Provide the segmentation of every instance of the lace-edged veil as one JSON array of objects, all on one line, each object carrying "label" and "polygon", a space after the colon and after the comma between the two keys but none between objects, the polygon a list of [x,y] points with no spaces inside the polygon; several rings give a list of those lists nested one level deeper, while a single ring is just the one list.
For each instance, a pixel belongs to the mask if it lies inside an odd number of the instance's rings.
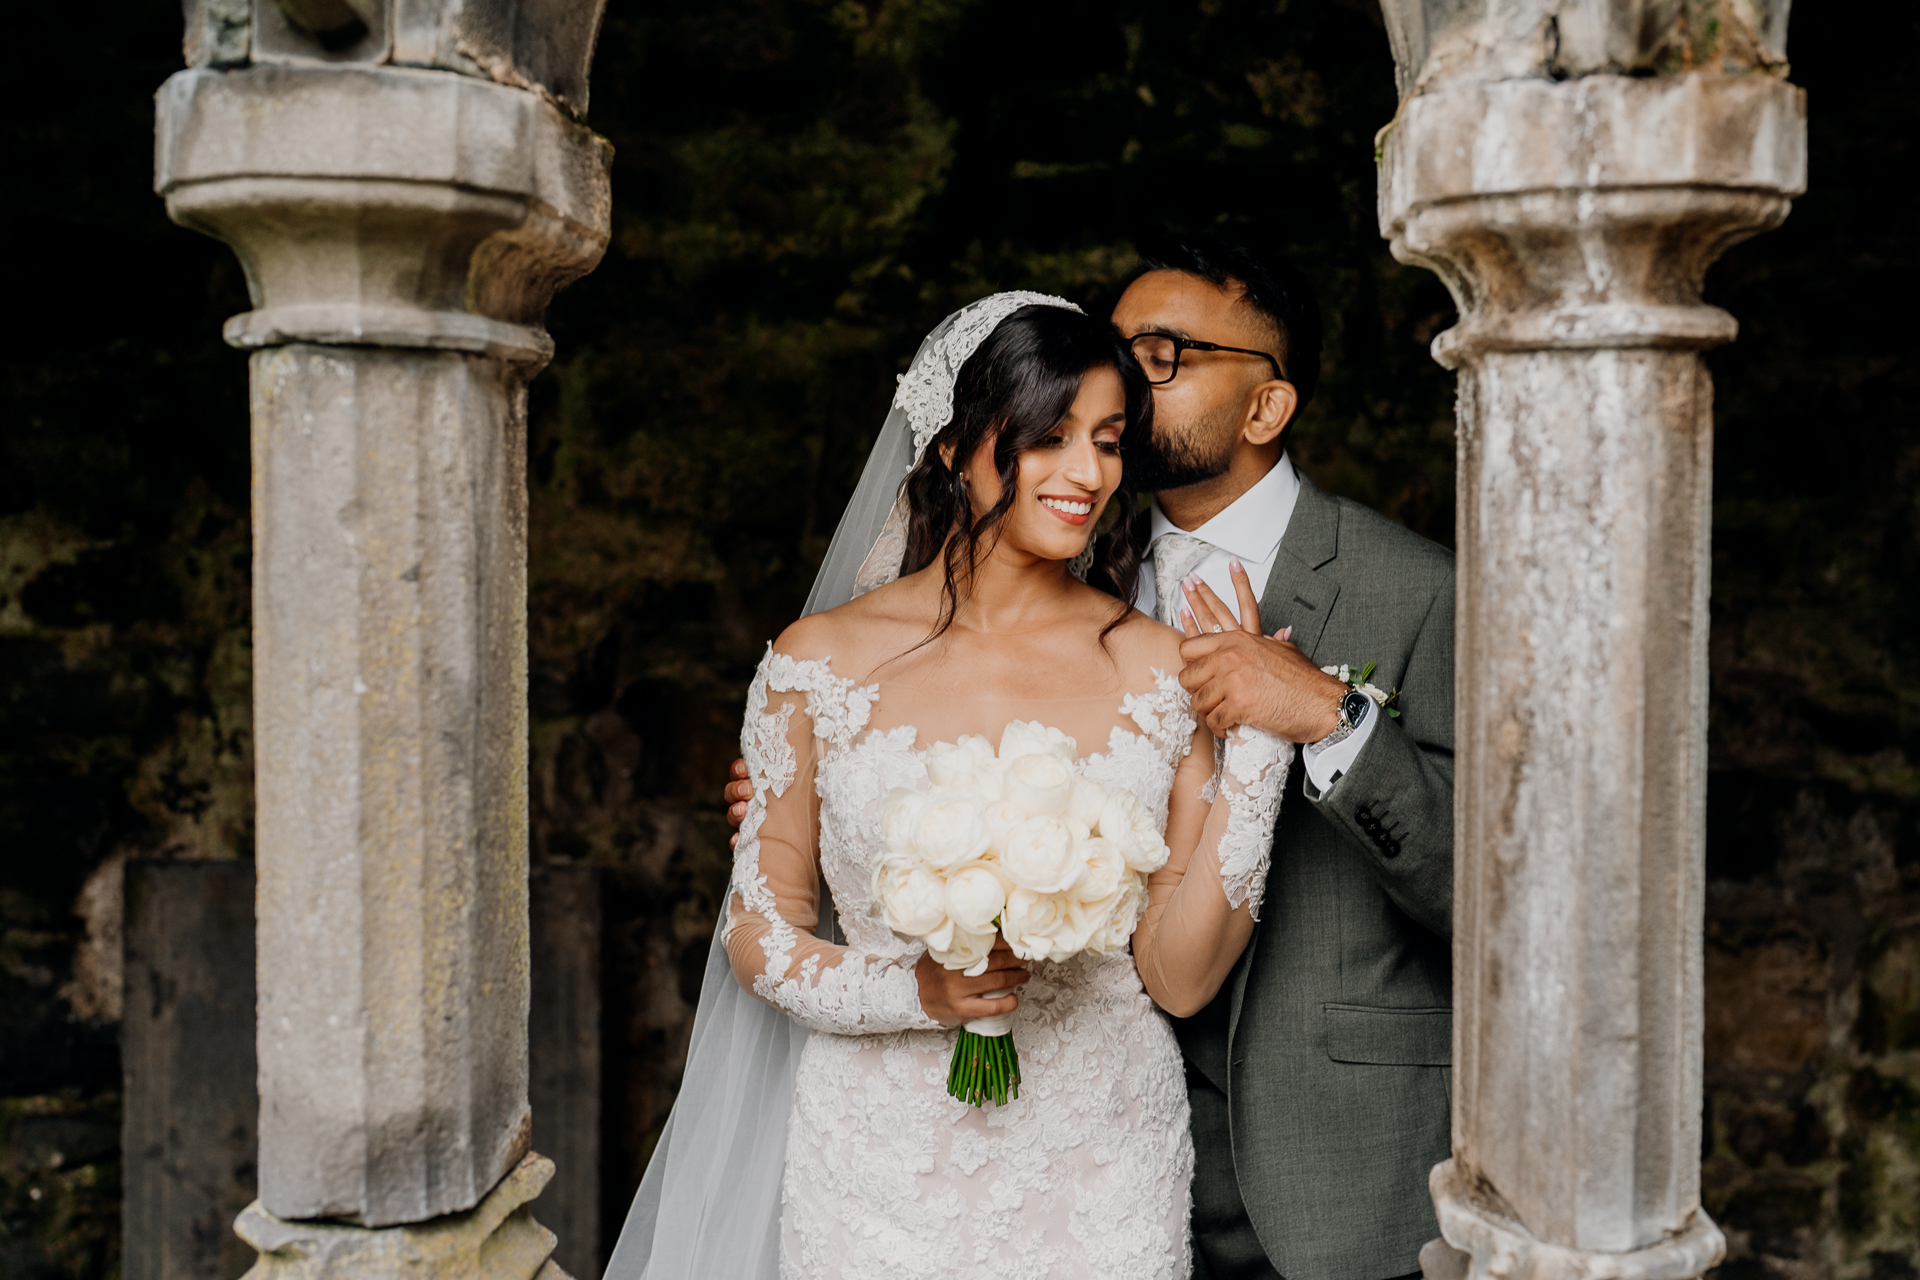
[{"label": "lace-edged veil", "polygon": [[[681,1088],[604,1274],[604,1280],[778,1280],[780,1187],[795,1074],[807,1033],[798,1023],[749,994],[734,979],[724,947],[724,911],[709,950]],[[1081,309],[1058,297],[1014,290],[981,298],[947,317],[926,337],[905,375],[806,602],[805,614],[830,609],[896,578],[906,550],[907,510],[902,484],[932,438],[952,420],[954,387],[960,368],[1001,321],[1029,304]],[[830,922],[831,904],[823,892],[822,927]]]}]

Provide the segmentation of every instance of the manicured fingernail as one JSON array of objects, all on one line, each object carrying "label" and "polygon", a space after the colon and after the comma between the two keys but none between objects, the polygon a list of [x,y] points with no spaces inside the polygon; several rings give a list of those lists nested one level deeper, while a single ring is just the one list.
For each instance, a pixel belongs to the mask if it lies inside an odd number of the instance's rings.
[{"label": "manicured fingernail", "polygon": [[1246,571],[1244,565],[1237,558],[1230,560],[1230,566],[1232,570],[1243,575]]}]

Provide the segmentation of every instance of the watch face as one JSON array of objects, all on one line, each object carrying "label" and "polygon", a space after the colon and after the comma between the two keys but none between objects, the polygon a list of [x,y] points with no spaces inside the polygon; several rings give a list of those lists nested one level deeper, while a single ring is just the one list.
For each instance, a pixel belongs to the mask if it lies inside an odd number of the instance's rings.
[{"label": "watch face", "polygon": [[1342,712],[1347,724],[1358,727],[1371,707],[1372,701],[1368,695],[1357,689],[1346,694],[1342,702]]}]

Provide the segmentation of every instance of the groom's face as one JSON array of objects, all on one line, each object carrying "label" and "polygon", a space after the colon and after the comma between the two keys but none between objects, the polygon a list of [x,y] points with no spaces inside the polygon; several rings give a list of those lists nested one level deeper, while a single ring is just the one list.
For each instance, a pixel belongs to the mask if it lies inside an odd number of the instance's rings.
[{"label": "groom's face", "polygon": [[[1154,414],[1150,439],[1130,451],[1129,478],[1136,490],[1161,491],[1188,487],[1225,473],[1242,439],[1249,414],[1251,393],[1271,376],[1268,365],[1253,356],[1191,351],[1182,354],[1177,375],[1169,382],[1154,387]],[[1111,316],[1116,327],[1129,340],[1142,333],[1159,333],[1229,346],[1272,351],[1276,338],[1259,316],[1241,302],[1241,292],[1181,272],[1155,271],[1141,275],[1124,293]]]}]

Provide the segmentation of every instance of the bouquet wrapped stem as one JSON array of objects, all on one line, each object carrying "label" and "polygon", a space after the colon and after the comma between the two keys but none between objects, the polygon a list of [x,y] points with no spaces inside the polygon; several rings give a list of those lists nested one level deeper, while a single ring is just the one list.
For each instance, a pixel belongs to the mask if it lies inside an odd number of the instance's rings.
[{"label": "bouquet wrapped stem", "polygon": [[[1001,1106],[1018,1097],[1021,1076],[1018,1054],[1010,1029],[1011,1015],[970,1020],[962,1027],[956,1042],[949,1073],[948,1094],[973,1106],[983,1106],[989,1101]],[[1003,997],[1011,992],[994,992],[988,998]]]}]

